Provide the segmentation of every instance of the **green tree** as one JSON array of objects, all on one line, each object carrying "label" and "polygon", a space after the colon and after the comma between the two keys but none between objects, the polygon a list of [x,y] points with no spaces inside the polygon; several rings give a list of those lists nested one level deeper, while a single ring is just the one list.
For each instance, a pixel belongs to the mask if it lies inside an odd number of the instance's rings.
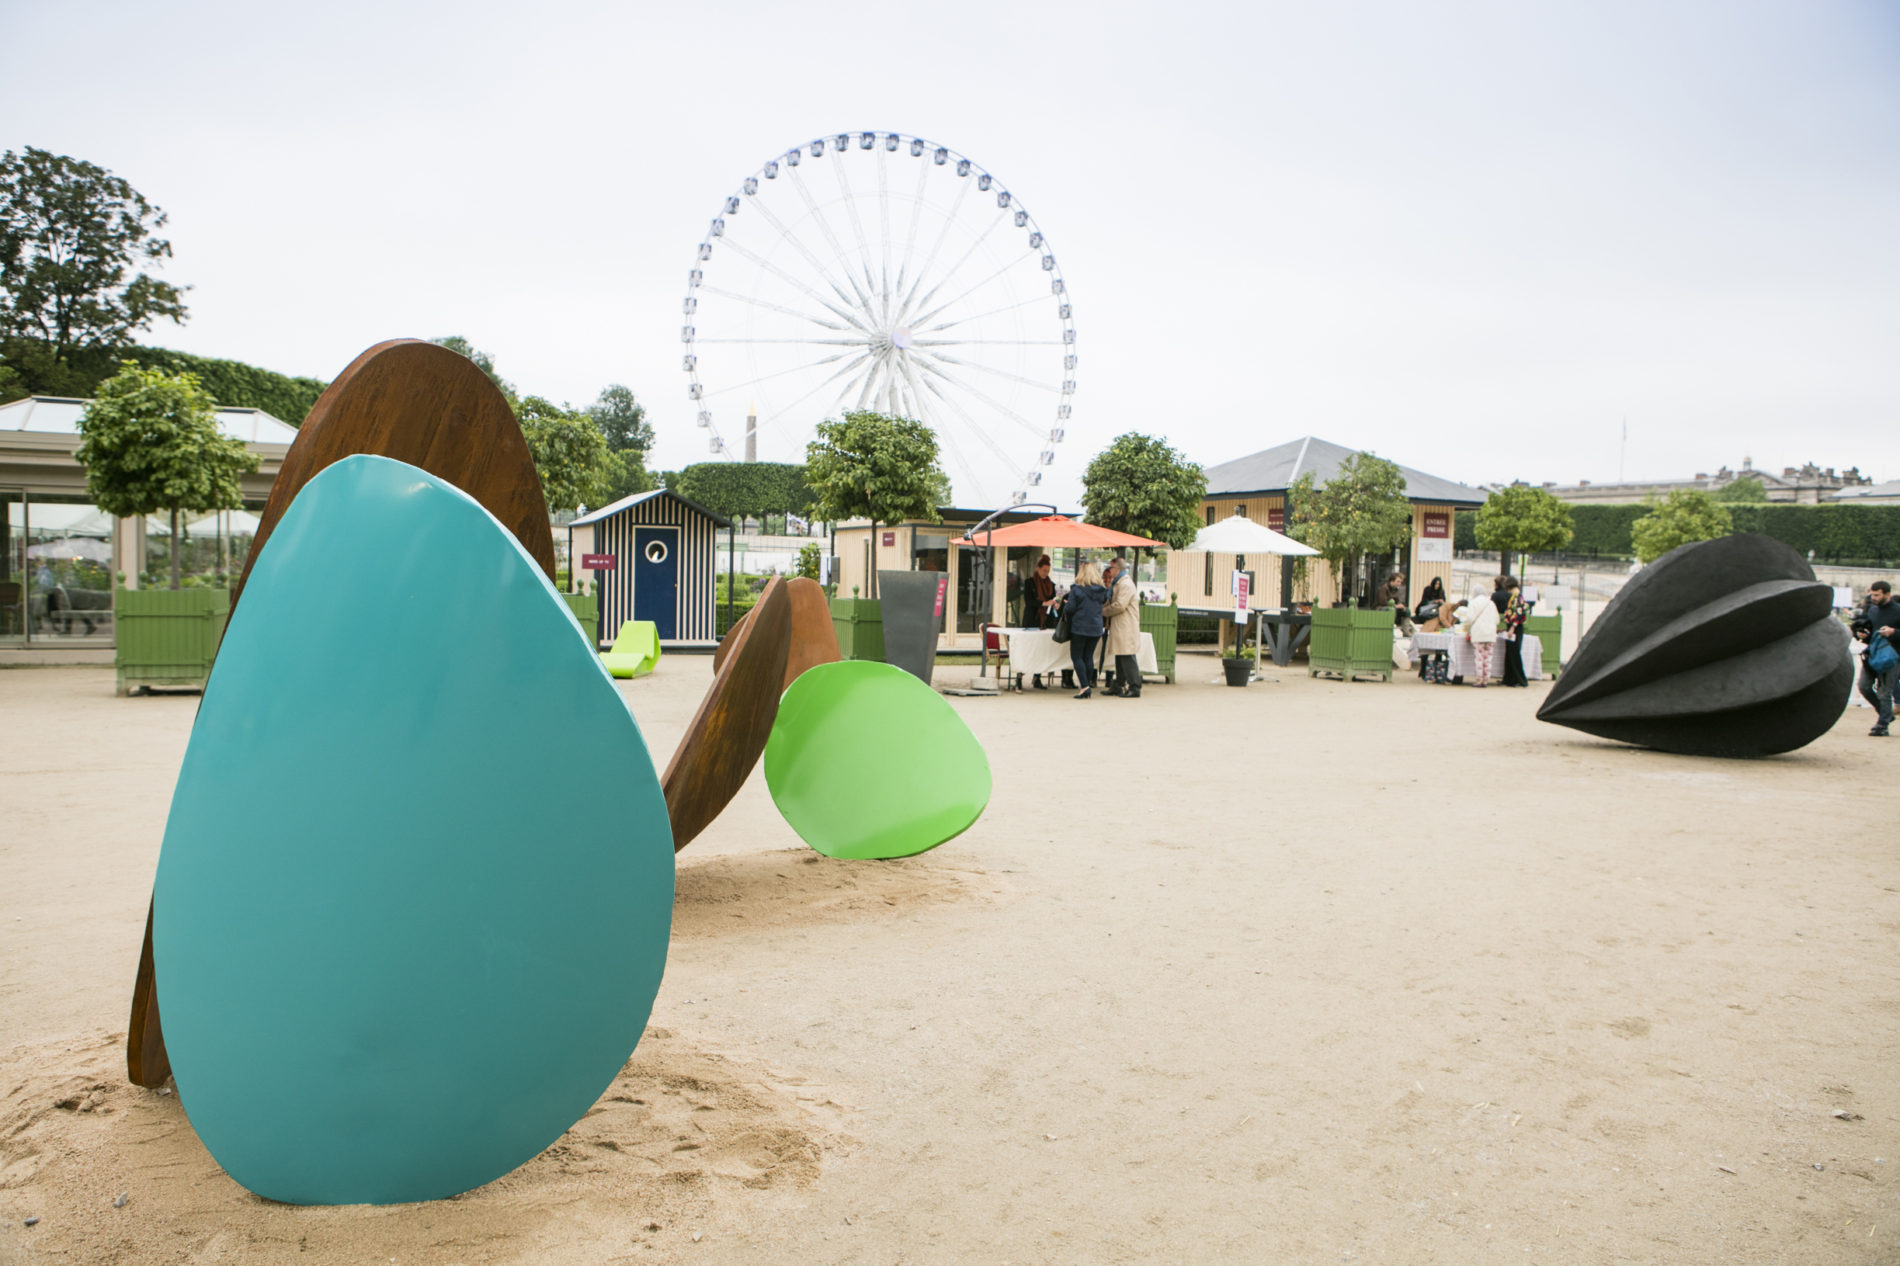
[{"label": "green tree", "polygon": [[587,414],[557,405],[540,396],[527,396],[518,403],[516,411],[550,510],[571,510],[581,505],[596,506],[604,504],[611,486],[610,453],[605,439]]},{"label": "green tree", "polygon": [[617,453],[631,450],[643,456],[652,448],[655,437],[652,426],[647,422],[644,407],[638,403],[632,391],[623,385],[611,384],[600,393],[596,401],[587,411],[606,438],[610,448]]},{"label": "green tree", "polygon": [[645,469],[641,453],[633,448],[617,451],[609,451],[605,471],[605,489],[601,494],[601,504],[608,504],[639,493],[650,491],[660,485],[655,477]]},{"label": "green tree", "polygon": [[1632,540],[1638,559],[1646,565],[1682,544],[1722,537],[1732,532],[1732,519],[1729,510],[1706,493],[1694,490],[1671,491],[1661,502],[1652,497],[1645,502],[1650,508],[1648,513],[1634,522],[1631,529]]},{"label": "green tree", "polygon": [[1337,586],[1346,575],[1342,591],[1351,589],[1351,578],[1366,554],[1387,554],[1407,538],[1412,523],[1412,507],[1406,495],[1406,480],[1396,464],[1363,451],[1349,456],[1323,485],[1318,485],[1311,471],[1299,477],[1288,492],[1291,506],[1289,535],[1315,549],[1329,565]]},{"label": "green tree", "polygon": [[1765,484],[1758,476],[1745,476],[1736,479],[1714,492],[1712,496],[1716,502],[1726,504],[1766,504],[1768,500]]},{"label": "green tree", "polygon": [[162,317],[182,324],[187,315],[182,288],[136,270],[171,256],[170,242],[154,236],[168,218],[124,180],[90,163],[27,146],[22,154],[0,153],[0,338],[37,340],[57,362],[78,350],[129,346],[132,335]]},{"label": "green tree", "polygon": [[1571,507],[1544,489],[1516,484],[1491,494],[1476,513],[1475,532],[1477,543],[1484,549],[1499,551],[1503,557],[1503,571],[1511,573],[1512,553],[1532,554],[1560,549],[1573,538]]},{"label": "green tree", "polygon": [[430,341],[469,359],[491,379],[513,407],[519,408],[521,401],[513,384],[499,376],[496,370],[493,355],[475,348],[465,337],[457,335],[434,339]]},{"label": "green tree", "polygon": [[[813,494],[813,509],[819,517],[833,521],[864,517],[879,525],[892,525],[913,517],[937,523],[936,502],[944,477],[939,465],[939,445],[933,432],[923,423],[860,410],[817,424],[817,438],[808,445],[805,478]],[[872,583],[875,597],[877,533],[872,532]]]},{"label": "green tree", "polygon": [[816,581],[820,576],[822,552],[820,545],[814,542],[800,547],[794,575]]},{"label": "green tree", "polygon": [[180,512],[240,508],[242,476],[258,469],[258,457],[248,452],[242,442],[220,434],[214,402],[192,373],[170,375],[127,361],[120,373],[102,383],[79,423],[82,441],[74,456],[86,468],[90,500],[108,513],[121,517],[170,512],[170,588],[180,588]]},{"label": "green tree", "polygon": [[1082,501],[1089,523],[1164,541],[1174,549],[1185,549],[1201,527],[1199,509],[1206,492],[1206,479],[1201,467],[1185,459],[1165,441],[1131,431],[1116,438],[1110,446],[1092,459],[1084,474]]},{"label": "green tree", "polygon": [[805,514],[812,504],[813,493],[807,484],[805,466],[783,463],[718,461],[692,464],[680,470],[674,492],[725,517],[763,517],[769,514]]}]

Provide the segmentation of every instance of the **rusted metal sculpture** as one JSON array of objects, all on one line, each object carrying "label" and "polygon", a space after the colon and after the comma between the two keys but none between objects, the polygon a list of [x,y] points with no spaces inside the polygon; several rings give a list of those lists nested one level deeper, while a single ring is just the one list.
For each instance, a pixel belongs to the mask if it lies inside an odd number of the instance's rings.
[{"label": "rusted metal sculpture", "polygon": [[[333,462],[355,454],[385,456],[419,467],[469,494],[505,526],[551,580],[555,571],[552,535],[546,503],[532,459],[512,408],[491,379],[469,359],[433,343],[403,338],[376,344],[354,359],[323,393],[303,422],[275,480],[242,575],[230,596],[234,614],[245,582],[277,522],[306,483]],[[133,1083],[155,1089],[171,1075],[158,1009],[152,945],[152,910],[148,903],[148,918],[134,990],[127,1042],[127,1074]]]},{"label": "rusted metal sculpture", "polygon": [[712,684],[674,754],[662,780],[677,852],[705,829],[740,790],[759,759],[772,730],[784,684],[792,633],[792,604],[783,581],[773,579],[745,620],[727,635],[728,653],[722,657]]},{"label": "rusted metal sculpture", "polygon": [[[784,587],[791,606],[791,638],[783,682],[784,689],[812,666],[840,661],[842,656],[824,588],[815,581],[801,576],[784,581]],[[714,672],[722,667],[736,636],[752,615],[750,611],[734,627],[731,633],[714,651]]]}]

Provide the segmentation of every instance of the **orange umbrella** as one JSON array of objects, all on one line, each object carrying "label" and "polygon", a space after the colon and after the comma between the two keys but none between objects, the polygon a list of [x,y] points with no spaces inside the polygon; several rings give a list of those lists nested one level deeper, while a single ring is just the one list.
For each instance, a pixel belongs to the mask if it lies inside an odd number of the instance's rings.
[{"label": "orange umbrella", "polygon": [[960,546],[1020,546],[1044,548],[1166,548],[1164,542],[1081,522],[1065,516],[1046,516],[1034,520],[994,529],[986,529],[977,539],[961,538],[954,543]]}]

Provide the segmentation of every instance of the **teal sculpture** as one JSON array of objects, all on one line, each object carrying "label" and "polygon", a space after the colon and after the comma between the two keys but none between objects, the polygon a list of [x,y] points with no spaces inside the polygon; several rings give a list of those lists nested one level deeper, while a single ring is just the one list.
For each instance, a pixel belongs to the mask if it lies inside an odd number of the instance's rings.
[{"label": "teal sculpture", "polygon": [[925,852],[964,832],[981,816],[991,794],[991,775],[983,747],[944,697],[907,671],[871,660],[818,664],[804,672],[785,691],[763,755],[767,785],[781,814],[807,844],[821,854],[837,858],[890,859]]},{"label": "teal sculpture", "polygon": [[668,811],[639,729],[551,584],[511,534],[467,494],[414,466],[361,454],[334,463],[304,485],[255,561],[203,697],[171,808],[156,879],[154,937],[159,999],[180,1100],[208,1151],[238,1183],[272,1200],[298,1204],[410,1202],[451,1196],[496,1179],[548,1147],[599,1098],[636,1045],[662,979],[670,931],[674,870]]}]

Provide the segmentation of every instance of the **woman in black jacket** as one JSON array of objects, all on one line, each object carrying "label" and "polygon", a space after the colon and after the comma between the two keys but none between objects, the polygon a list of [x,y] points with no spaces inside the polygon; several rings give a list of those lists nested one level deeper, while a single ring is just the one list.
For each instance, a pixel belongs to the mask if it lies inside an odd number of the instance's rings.
[{"label": "woman in black jacket", "polygon": [[1094,680],[1093,653],[1105,631],[1103,608],[1110,595],[1102,580],[1100,568],[1094,562],[1086,562],[1078,569],[1075,580],[1064,600],[1063,610],[1070,618],[1070,651],[1075,678],[1082,687],[1074,697],[1079,700],[1091,697]]}]

